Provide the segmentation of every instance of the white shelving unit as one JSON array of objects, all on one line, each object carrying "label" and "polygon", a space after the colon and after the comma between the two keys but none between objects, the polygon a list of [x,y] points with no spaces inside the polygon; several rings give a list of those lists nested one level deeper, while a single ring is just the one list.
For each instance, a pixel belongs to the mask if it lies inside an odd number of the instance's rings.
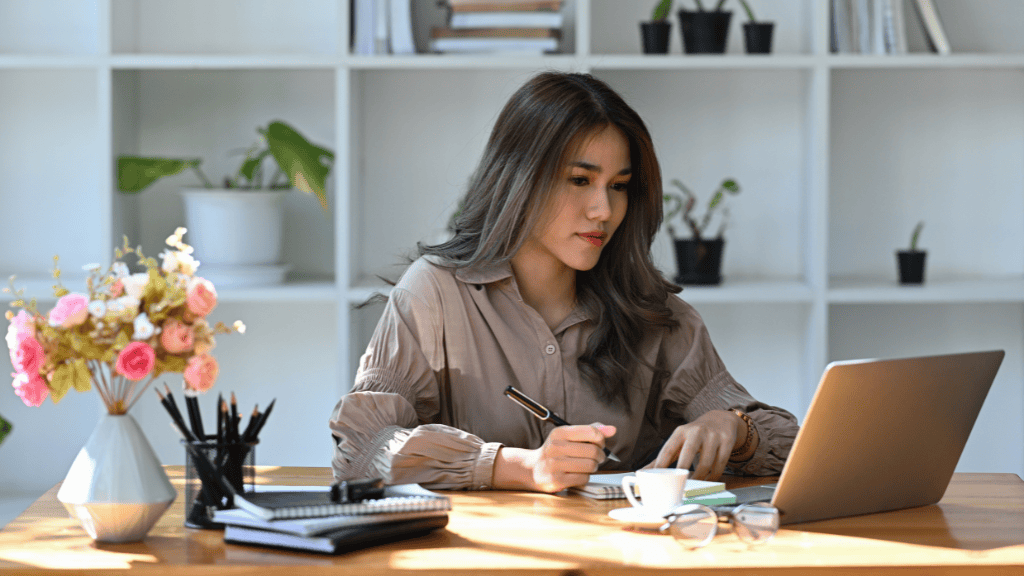
[{"label": "white shelving unit", "polygon": [[[591,72],[619,90],[649,122],[666,180],[677,176],[705,195],[725,176],[736,177],[744,191],[734,199],[721,287],[685,289],[682,296],[701,310],[727,366],[757,397],[803,415],[828,361],[1001,348],[1008,354],[963,458],[961,470],[1024,472],[1024,74],[1024,5],[1014,0],[937,0],[955,54],[944,58],[926,52],[915,15],[907,5],[910,53],[901,57],[828,54],[828,2],[750,0],[759,17],[777,22],[773,55],[743,55],[737,4],[726,56],[683,56],[674,14],[670,56],[640,55],[638,22],[647,17],[648,4],[610,0],[568,0],[564,54],[529,58],[436,55],[356,56],[348,54],[348,0],[0,0],[0,196],[8,217],[0,231],[0,274],[16,274],[29,295],[48,296],[52,255],[60,254],[67,287],[80,285],[79,264],[108,260],[123,233],[154,255],[184,216],[177,190],[188,175],[159,183],[136,198],[123,196],[114,188],[113,159],[120,153],[199,155],[212,179],[234,170],[239,158],[229,154],[254,142],[257,127],[280,117],[338,153],[330,184],[332,217],[324,217],[314,200],[296,194],[287,201],[285,258],[293,270],[284,286],[222,291],[216,318],[246,321],[248,334],[221,338],[215,351],[222,368],[218,390],[237,393],[242,403],[278,401],[257,453],[258,464],[327,465],[331,452],[326,420],[338,397],[347,390],[381,308],[352,308],[401,272],[402,255],[442,230],[504,101],[523,81],[544,68]],[[16,427],[0,451],[0,486],[42,491],[61,478],[97,420],[93,395],[71,394],[57,406],[27,409],[10,393],[0,395],[0,410]],[[925,286],[899,287],[894,256],[918,220],[927,221],[921,243],[930,252]],[[183,453],[155,400],[132,410],[165,463],[181,463]],[[432,0],[413,0],[418,40],[445,17]],[[668,236],[663,234],[654,244],[655,257],[668,276],[675,272]]]}]

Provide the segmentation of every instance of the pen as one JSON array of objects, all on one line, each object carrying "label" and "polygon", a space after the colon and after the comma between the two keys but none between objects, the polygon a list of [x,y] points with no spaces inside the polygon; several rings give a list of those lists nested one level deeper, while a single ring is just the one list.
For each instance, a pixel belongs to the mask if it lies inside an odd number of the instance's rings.
[{"label": "pen", "polygon": [[[532,413],[538,418],[545,421],[549,421],[558,426],[568,426],[570,424],[552,411],[524,394],[512,386],[508,386],[504,392],[505,395]],[[617,462],[622,462],[605,446],[603,450],[607,458]]]}]

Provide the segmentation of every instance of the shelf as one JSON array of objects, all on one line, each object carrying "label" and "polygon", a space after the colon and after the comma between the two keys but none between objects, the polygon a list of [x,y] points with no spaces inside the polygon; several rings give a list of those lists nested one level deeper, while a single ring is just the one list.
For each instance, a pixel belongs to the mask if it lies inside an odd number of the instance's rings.
[{"label": "shelf", "polygon": [[232,55],[136,54],[130,55],[115,55],[108,58],[109,64],[113,69],[207,69],[211,70],[224,69],[236,70],[285,69],[329,69],[338,66],[340,62],[339,57],[323,55],[258,54]]},{"label": "shelf", "polygon": [[589,67],[595,70],[616,69],[641,70],[677,70],[698,69],[731,70],[811,69],[822,64],[822,59],[807,55],[692,55],[670,54],[668,55],[592,55],[585,59]]},{"label": "shelf", "polygon": [[926,276],[925,283],[921,285],[901,285],[893,279],[861,277],[841,277],[832,280],[828,292],[828,302],[834,304],[900,304],[925,303],[948,304],[1001,302],[1008,303],[1024,303],[1024,278],[976,278],[972,279],[942,278],[931,279]]}]

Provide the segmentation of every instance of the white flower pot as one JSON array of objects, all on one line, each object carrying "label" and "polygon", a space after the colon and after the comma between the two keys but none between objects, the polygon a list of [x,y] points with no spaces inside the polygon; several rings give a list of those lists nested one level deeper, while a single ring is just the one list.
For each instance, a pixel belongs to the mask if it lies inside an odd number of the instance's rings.
[{"label": "white flower pot", "polygon": [[280,263],[283,229],[283,201],[289,190],[239,190],[189,188],[181,190],[184,202],[187,233],[186,240],[195,250],[193,256],[201,263],[198,275],[211,281],[219,287],[276,284],[283,281],[288,268]]},{"label": "white flower pot", "polygon": [[141,541],[174,500],[177,494],[148,441],[132,416],[104,414],[74,461],[57,494],[58,499],[95,541],[114,543]]}]

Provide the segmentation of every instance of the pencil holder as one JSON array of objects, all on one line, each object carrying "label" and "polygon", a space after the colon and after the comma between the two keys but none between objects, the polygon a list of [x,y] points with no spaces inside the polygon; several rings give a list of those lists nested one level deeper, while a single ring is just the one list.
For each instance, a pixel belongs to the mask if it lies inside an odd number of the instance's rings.
[{"label": "pencil holder", "polygon": [[[223,524],[214,522],[212,518],[216,510],[230,508],[229,500],[223,495],[216,478],[208,478],[210,468],[198,465],[192,451],[186,448],[185,500],[185,526],[190,528],[219,529],[223,528]],[[255,446],[259,441],[243,442],[217,442],[214,436],[206,440],[190,442],[196,451],[207,459],[215,472],[223,477],[237,493],[251,491],[254,484],[255,470]],[[189,441],[183,440],[183,444]]]}]

